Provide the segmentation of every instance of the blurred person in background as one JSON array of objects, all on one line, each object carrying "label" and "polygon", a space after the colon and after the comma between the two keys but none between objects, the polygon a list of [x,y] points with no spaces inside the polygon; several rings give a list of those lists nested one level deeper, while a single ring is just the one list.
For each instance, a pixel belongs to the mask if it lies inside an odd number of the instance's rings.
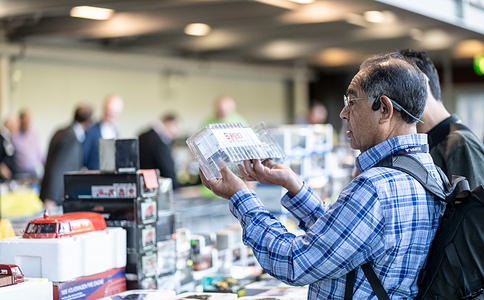
[{"label": "blurred person in background", "polygon": [[0,181],[6,181],[11,180],[15,171],[15,162],[14,160],[15,148],[11,141],[12,134],[18,133],[19,127],[19,121],[17,115],[13,115],[8,117],[5,121],[3,125],[0,129]]},{"label": "blurred person in background", "polygon": [[40,146],[36,132],[31,127],[31,115],[29,111],[24,109],[19,112],[19,119],[20,123],[18,132],[12,135],[11,141],[15,148],[15,153],[14,157],[15,163],[15,177],[23,179],[38,179],[42,177],[43,171],[44,158],[40,150]]},{"label": "blurred person in background", "polygon": [[51,211],[57,211],[57,206],[61,205],[64,194],[63,181],[63,173],[71,171],[80,171],[83,166],[83,145],[86,135],[85,133],[89,128],[91,124],[92,108],[86,104],[79,104],[75,110],[73,122],[68,126],[57,131],[53,136],[50,142],[48,153],[45,166],[45,171],[41,186],[40,199],[43,201],[45,209]]},{"label": "blurred person in background", "polygon": [[102,120],[91,127],[86,133],[86,138],[83,144],[84,166],[90,170],[99,170],[99,139],[112,139],[118,137],[118,133],[116,125],[124,109],[124,103],[120,96],[114,95],[109,95],[105,100],[103,110]]},{"label": "blurred person in background", "polygon": [[236,103],[234,99],[230,96],[226,95],[222,95],[217,98],[215,102],[214,109],[214,115],[205,120],[204,125],[216,123],[225,123],[240,122],[243,126],[247,126],[248,124],[245,118],[236,111]]},{"label": "blurred person in background", "polygon": [[321,102],[315,101],[310,105],[310,106],[309,110],[305,114],[304,118],[300,117],[297,118],[295,122],[297,124],[308,124],[313,125],[318,124],[322,124],[326,123],[328,113],[326,107]]},{"label": "blurred person in background", "polygon": [[484,145],[480,139],[467,127],[463,125],[459,117],[455,114],[450,114],[445,107],[442,100],[438,73],[433,63],[425,52],[418,51],[411,49],[405,49],[399,51],[403,56],[414,61],[419,68],[428,77],[428,87],[429,91],[426,106],[421,119],[424,123],[423,124],[417,123],[417,131],[420,133],[427,133],[429,142],[430,153],[435,164],[440,167],[451,181],[453,175],[459,175],[467,177],[471,190],[484,182]]},{"label": "blurred person in background", "polygon": [[306,116],[307,123],[312,125],[317,124],[322,124],[326,123],[328,113],[326,107],[320,102],[314,102],[311,106]]},{"label": "blurred person in background", "polygon": [[140,167],[142,169],[158,169],[160,172],[160,176],[167,178],[171,178],[173,183],[173,188],[178,188],[180,185],[176,177],[175,165],[172,154],[172,142],[177,137],[179,128],[178,118],[173,114],[169,113],[156,120],[152,125],[150,129],[139,136],[139,145]]}]

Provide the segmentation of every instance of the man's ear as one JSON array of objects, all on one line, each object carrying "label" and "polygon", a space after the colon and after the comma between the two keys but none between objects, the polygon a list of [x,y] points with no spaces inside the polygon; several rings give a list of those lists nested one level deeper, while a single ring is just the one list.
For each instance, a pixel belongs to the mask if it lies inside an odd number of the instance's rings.
[{"label": "man's ear", "polygon": [[381,95],[379,100],[381,103],[381,105],[379,111],[381,114],[380,124],[388,121],[392,118],[394,112],[393,107],[393,105],[389,98],[385,95]]}]

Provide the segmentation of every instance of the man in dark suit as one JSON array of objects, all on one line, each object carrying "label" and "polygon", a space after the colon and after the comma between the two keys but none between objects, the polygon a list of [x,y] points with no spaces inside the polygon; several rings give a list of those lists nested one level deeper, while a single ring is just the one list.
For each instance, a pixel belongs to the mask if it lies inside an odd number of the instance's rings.
[{"label": "man in dark suit", "polygon": [[118,95],[109,95],[106,99],[104,104],[102,120],[91,127],[86,133],[86,138],[83,144],[84,160],[84,166],[90,170],[99,170],[99,139],[112,139],[117,137],[118,133],[116,128],[116,124],[122,113],[124,106],[123,100]]},{"label": "man in dark suit", "polygon": [[41,186],[40,198],[44,203],[44,207],[51,210],[56,208],[56,206],[61,205],[64,192],[63,183],[63,173],[71,171],[80,171],[83,165],[83,152],[82,143],[85,138],[85,131],[89,128],[91,121],[92,110],[90,106],[83,104],[78,106],[75,112],[73,123],[68,127],[58,130],[52,138],[50,143],[46,162],[44,175]]},{"label": "man in dark suit", "polygon": [[179,187],[180,185],[176,178],[174,162],[171,151],[172,151],[172,142],[178,131],[178,123],[176,117],[171,114],[167,114],[159,120],[156,120],[153,124],[151,129],[143,133],[139,137],[139,144],[140,166],[141,169],[159,169],[161,177],[171,178],[173,182],[173,188]]}]

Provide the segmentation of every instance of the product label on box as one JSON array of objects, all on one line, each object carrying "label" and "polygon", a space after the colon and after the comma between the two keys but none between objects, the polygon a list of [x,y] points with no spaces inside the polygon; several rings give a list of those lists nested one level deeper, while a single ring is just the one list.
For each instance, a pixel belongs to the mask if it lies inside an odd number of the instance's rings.
[{"label": "product label on box", "polygon": [[115,187],[113,186],[93,186],[91,187],[92,193],[92,197],[95,198],[117,198],[117,192]]},{"label": "product label on box", "polygon": [[91,189],[92,194],[92,198],[136,198],[136,183],[116,183],[112,185],[92,186]]},{"label": "product label on box", "polygon": [[156,266],[157,256],[154,252],[153,254],[148,254],[141,257],[142,269],[143,275],[147,277],[152,276],[156,274]]},{"label": "product label on box", "polygon": [[141,212],[141,219],[143,223],[146,223],[155,222],[156,220],[157,215],[156,202],[152,201],[148,202],[144,202],[140,204]]},{"label": "product label on box", "polygon": [[142,245],[143,249],[150,248],[148,247],[153,247],[156,243],[156,228],[150,226],[142,230],[141,234],[142,236]]},{"label": "product label on box", "polygon": [[65,300],[89,300],[98,299],[107,296],[116,294],[126,290],[125,268],[118,268],[116,269],[112,269],[95,275],[80,277],[75,280],[66,282],[62,282],[54,285],[54,299]]},{"label": "product label on box", "polygon": [[137,197],[136,188],[136,184],[134,183],[122,183],[124,184],[118,183],[113,184],[113,185],[116,189],[118,197],[119,198],[135,198]]}]

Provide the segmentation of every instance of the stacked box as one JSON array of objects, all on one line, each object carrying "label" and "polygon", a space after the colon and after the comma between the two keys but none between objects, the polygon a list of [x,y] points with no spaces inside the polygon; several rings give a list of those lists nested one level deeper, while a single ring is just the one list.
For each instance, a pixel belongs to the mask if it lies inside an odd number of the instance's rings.
[{"label": "stacked box", "polygon": [[158,205],[158,219],[156,223],[156,238],[158,251],[157,276],[158,288],[165,287],[169,287],[176,288],[179,284],[175,277],[176,269],[176,241],[173,237],[175,232],[175,217],[173,199],[173,187],[172,180],[168,178],[159,178],[159,191],[157,199]]},{"label": "stacked box", "polygon": [[63,206],[64,212],[85,211],[93,211],[103,214],[108,227],[121,227],[125,229],[127,234],[127,250],[126,283],[128,289],[157,289],[157,262],[158,258],[157,241],[158,236],[157,231],[159,192],[160,188],[158,170],[139,170],[131,173],[106,173],[98,171],[64,173],[65,195]]}]

